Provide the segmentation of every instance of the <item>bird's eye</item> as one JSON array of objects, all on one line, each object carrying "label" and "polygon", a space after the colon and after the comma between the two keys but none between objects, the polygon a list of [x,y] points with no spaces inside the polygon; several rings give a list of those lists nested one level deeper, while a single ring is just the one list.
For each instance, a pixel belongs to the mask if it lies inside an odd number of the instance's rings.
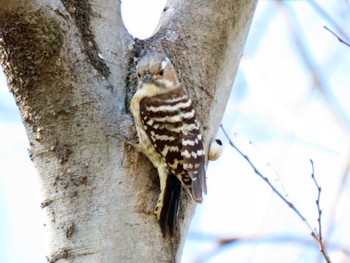
[{"label": "bird's eye", "polygon": [[140,77],[141,79],[141,74],[140,73],[137,74],[139,79]]},{"label": "bird's eye", "polygon": [[159,75],[163,76],[164,72],[164,69],[163,69],[159,71]]}]

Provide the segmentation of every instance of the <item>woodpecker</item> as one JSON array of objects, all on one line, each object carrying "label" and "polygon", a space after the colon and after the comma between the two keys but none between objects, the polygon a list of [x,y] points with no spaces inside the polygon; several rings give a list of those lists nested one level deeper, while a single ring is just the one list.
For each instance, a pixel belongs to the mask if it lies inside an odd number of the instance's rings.
[{"label": "woodpecker", "polygon": [[207,194],[205,163],[205,155],[200,128],[192,102],[185,89],[179,82],[172,64],[166,55],[155,53],[147,53],[140,61],[137,67],[138,83],[138,88],[131,101],[130,107],[134,120],[139,141],[138,148],[152,163],[158,170],[161,192],[154,212],[159,222],[164,237],[168,233],[172,236],[175,228],[182,186],[195,201],[201,204],[203,197],[203,193]]}]

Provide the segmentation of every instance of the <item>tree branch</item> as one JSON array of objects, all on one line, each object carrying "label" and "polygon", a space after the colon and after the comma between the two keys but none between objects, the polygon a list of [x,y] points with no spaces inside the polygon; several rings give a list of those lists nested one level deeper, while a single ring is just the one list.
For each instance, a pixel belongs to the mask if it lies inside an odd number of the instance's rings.
[{"label": "tree branch", "polygon": [[349,47],[350,47],[350,44],[344,40],[331,30],[326,26],[324,26],[324,28],[337,38],[339,41],[340,42],[344,44]]},{"label": "tree branch", "polygon": [[295,205],[284,197],[274,186],[269,180],[269,179],[262,174],[252,162],[247,155],[244,154],[233,142],[230,138],[222,125],[220,126],[225,136],[228,140],[230,145],[247,161],[254,171],[254,173],[264,180],[277,196],[293,210],[306,226],[309,230],[311,235],[320,246],[320,251],[328,263],[331,262],[325,247],[323,243],[322,237],[321,226],[321,217],[322,211],[321,211],[319,202],[320,200],[321,187],[319,187],[315,179],[314,174],[314,169],[313,162],[314,161],[310,160],[312,167],[312,177],[318,189],[318,197],[316,202],[318,210],[318,220],[319,232],[312,228],[307,220],[295,206]]},{"label": "tree branch", "polygon": [[[309,70],[311,76],[313,80],[313,88],[317,89],[323,96],[333,114],[337,119],[339,124],[347,129],[350,129],[350,121],[348,117],[344,112],[337,98],[333,95],[332,90],[329,86],[325,77],[324,79],[325,74],[314,61],[315,61],[311,51],[310,53],[307,46],[303,40],[301,27],[292,9],[278,1],[277,3],[281,9],[285,14],[297,47],[297,49],[300,53],[302,59]],[[316,3],[312,1],[310,3],[315,6],[318,11],[323,10],[318,7]]]},{"label": "tree branch", "polygon": [[322,231],[322,223],[321,221],[322,211],[320,207],[320,202],[321,188],[318,184],[314,174],[314,165],[313,160],[310,159],[312,170],[311,176],[317,188],[318,193],[317,197],[316,202],[318,213],[318,220],[317,218],[318,224],[318,233],[315,229],[311,234],[312,236],[318,243],[320,248],[320,251],[324,257],[327,262],[328,263],[332,262],[331,261],[328,255],[327,251],[323,242]]},{"label": "tree branch", "polygon": [[306,226],[310,231],[312,234],[313,230],[313,229],[307,220],[301,213],[294,205],[294,204],[285,198],[274,186],[269,180],[269,179],[262,174],[252,162],[247,155],[246,155],[235,145],[226,132],[226,131],[223,126],[223,125],[220,126],[225,136],[228,140],[230,145],[245,159],[252,168],[253,169],[255,174],[256,174],[268,184],[268,185],[277,196],[293,210]]},{"label": "tree branch", "polygon": [[[341,26],[339,26],[335,19],[326,12],[318,3],[313,0],[309,0],[308,3],[309,5],[313,7],[315,11],[316,11],[321,15],[327,20],[328,20],[331,25],[338,31],[336,32],[340,32],[342,36],[347,36],[347,35]],[[347,39],[349,39],[348,36]]]}]

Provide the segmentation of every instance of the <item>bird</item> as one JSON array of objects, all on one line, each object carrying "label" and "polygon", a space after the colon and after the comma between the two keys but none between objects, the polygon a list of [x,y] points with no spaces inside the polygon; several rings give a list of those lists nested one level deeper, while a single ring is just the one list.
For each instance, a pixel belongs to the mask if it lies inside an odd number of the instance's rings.
[{"label": "bird", "polygon": [[206,161],[202,135],[194,106],[184,86],[180,84],[173,65],[165,54],[150,52],[141,58],[136,69],[138,81],[137,90],[131,99],[130,108],[134,121],[139,142],[137,147],[151,162],[157,169],[160,181],[160,194],[154,211],[164,237],[168,234],[174,235],[179,207],[182,188],[190,195],[195,202],[202,203],[203,195],[207,193],[205,162]]}]

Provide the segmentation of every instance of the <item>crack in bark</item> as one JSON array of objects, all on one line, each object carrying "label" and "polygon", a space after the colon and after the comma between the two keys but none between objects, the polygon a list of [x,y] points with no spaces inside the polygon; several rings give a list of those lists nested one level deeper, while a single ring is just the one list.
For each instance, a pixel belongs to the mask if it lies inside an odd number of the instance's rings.
[{"label": "crack in bark", "polygon": [[137,87],[137,80],[136,67],[139,61],[140,55],[144,48],[144,43],[142,40],[135,38],[134,41],[134,45],[131,51],[132,54],[128,57],[130,58],[128,64],[128,74],[126,77],[126,87],[125,106],[125,110],[128,114],[130,112],[129,108],[132,97],[136,91]]},{"label": "crack in bark", "polygon": [[98,72],[102,74],[105,79],[108,79],[111,73],[109,68],[102,58],[97,44],[95,40],[95,37],[91,30],[90,25],[90,18],[92,11],[91,6],[89,2],[84,0],[61,0],[66,9],[69,14],[75,19],[76,25],[80,32],[82,36],[83,46],[84,44],[85,51],[92,65]]}]

